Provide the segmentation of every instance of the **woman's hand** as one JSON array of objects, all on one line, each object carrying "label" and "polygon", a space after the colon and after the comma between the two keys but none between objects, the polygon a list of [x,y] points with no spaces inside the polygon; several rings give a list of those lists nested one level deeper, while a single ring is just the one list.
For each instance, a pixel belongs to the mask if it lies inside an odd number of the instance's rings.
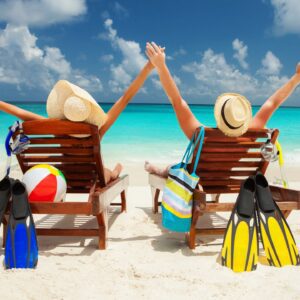
[{"label": "woman's hand", "polygon": [[149,59],[149,60],[153,66],[159,70],[160,69],[164,66],[165,66],[165,57],[164,48],[162,48],[156,45],[156,43],[152,42],[151,44],[149,43],[146,44],[146,54]]}]

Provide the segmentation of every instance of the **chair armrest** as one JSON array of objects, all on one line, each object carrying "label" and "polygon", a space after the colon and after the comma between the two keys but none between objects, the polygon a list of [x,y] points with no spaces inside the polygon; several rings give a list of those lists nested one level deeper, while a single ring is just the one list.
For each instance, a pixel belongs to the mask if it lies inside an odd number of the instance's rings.
[{"label": "chair armrest", "polygon": [[300,206],[300,191],[295,190],[291,189],[281,188],[283,187],[274,186],[270,185],[270,189],[272,193],[272,195],[275,201],[280,202],[286,202],[284,201],[293,202],[298,202]]},{"label": "chair armrest", "polygon": [[105,187],[100,189],[96,189],[92,195],[91,193],[92,200],[93,214],[97,215],[98,214],[105,210],[110,204],[121,192],[126,190],[128,188],[129,184],[129,177],[128,175],[124,175],[111,182]]},{"label": "chair armrest", "polygon": [[166,183],[166,178],[156,175],[152,174],[151,174],[149,174],[148,181],[151,187],[156,189],[163,190]]}]

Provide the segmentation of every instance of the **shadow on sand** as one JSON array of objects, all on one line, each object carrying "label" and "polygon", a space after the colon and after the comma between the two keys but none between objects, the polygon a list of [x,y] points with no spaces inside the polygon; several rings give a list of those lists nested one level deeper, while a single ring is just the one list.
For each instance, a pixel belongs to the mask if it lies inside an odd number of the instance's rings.
[{"label": "shadow on sand", "polygon": [[[143,207],[135,207],[134,209],[141,209],[149,219],[151,219],[156,226],[160,231],[160,235],[139,235],[127,238],[111,238],[108,233],[108,243],[113,242],[125,242],[147,240],[151,240],[151,245],[155,251],[174,253],[181,251],[184,256],[214,256],[221,251],[210,251],[210,247],[223,245],[219,242],[220,236],[206,236],[198,237],[196,246],[196,250],[189,250],[184,233],[170,232],[163,228],[161,224],[161,213],[153,214],[152,209]],[[72,236],[64,237],[38,236],[39,246],[39,255],[47,257],[52,256],[89,256],[98,251],[97,244],[97,237],[80,237]],[[95,217],[83,216],[47,215],[36,221],[36,227],[45,228],[97,228],[97,223]],[[226,225],[228,219],[216,214],[207,214],[199,220],[199,228],[203,223],[207,227],[211,227],[216,224]],[[112,208],[109,214],[108,223],[109,230],[120,213],[118,209]],[[69,248],[74,248],[74,253],[70,253]],[[68,250],[65,252],[60,251],[64,248]],[[53,250],[59,247],[59,252]],[[79,248],[82,251],[78,252]],[[217,261],[221,259],[218,257]]]},{"label": "shadow on sand", "polygon": [[[89,256],[98,250],[98,237],[63,236],[38,236],[39,250],[39,255],[47,257],[52,256]],[[37,228],[74,228],[78,229],[83,228],[98,228],[96,218],[91,216],[59,215],[46,215],[34,222]],[[118,209],[113,208],[109,213],[108,222],[108,230],[109,230],[120,213]],[[74,253],[70,253],[69,248],[75,249]],[[60,248],[59,252],[53,251],[58,247]],[[4,254],[4,248],[1,249],[0,254]],[[66,248],[66,253],[60,250]],[[82,250],[78,253],[79,248]],[[2,238],[0,242],[2,243]]]},{"label": "shadow on sand", "polygon": [[[205,246],[205,251],[197,252],[194,250],[189,249],[186,241],[184,233],[170,232],[163,228],[161,224],[161,213],[153,214],[152,209],[143,207],[136,207],[136,209],[142,210],[153,222],[157,227],[160,230],[161,234],[153,236],[141,235],[136,236],[128,238],[112,238],[111,240],[115,242],[126,242],[130,241],[151,240],[151,245],[155,251],[175,253],[181,251],[183,255],[188,256],[213,256],[219,253],[219,251],[210,251],[209,247],[217,245],[221,247],[222,243],[216,241],[221,237],[216,235],[214,236],[206,236],[201,238],[201,240],[198,239],[197,247],[202,247],[201,251]],[[217,222],[222,225],[226,224],[228,220],[219,215],[213,214],[206,214],[199,223],[202,224],[204,223],[206,227],[211,227]]]}]

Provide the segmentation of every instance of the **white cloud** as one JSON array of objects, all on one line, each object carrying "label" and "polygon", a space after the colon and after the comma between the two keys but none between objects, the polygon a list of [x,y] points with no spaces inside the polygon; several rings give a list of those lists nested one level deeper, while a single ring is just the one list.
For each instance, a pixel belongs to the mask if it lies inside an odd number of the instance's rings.
[{"label": "white cloud", "polygon": [[166,60],[174,60],[174,57],[169,55],[166,55]]},{"label": "white cloud", "polygon": [[268,51],[265,57],[262,61],[262,67],[256,72],[255,76],[251,75],[250,73],[242,72],[233,65],[230,65],[226,60],[223,53],[216,53],[212,50],[208,49],[204,53],[200,60],[184,65],[183,70],[192,74],[195,79],[195,83],[189,82],[188,87],[182,82],[182,92],[190,96],[209,96],[215,98],[220,94],[226,92],[235,92],[243,94],[251,100],[255,100],[254,103],[259,99],[266,100],[275,91],[288,80],[288,77],[280,75],[280,70],[282,66],[279,60],[272,52]]},{"label": "white cloud", "polygon": [[130,83],[132,78],[131,75],[129,75],[123,67],[124,66],[120,65],[116,66],[112,65],[111,68],[112,79],[110,81],[109,79],[109,84],[112,89],[113,92],[118,93],[123,91]]},{"label": "white cloud", "polygon": [[162,90],[162,86],[160,81],[157,77],[153,77],[152,79],[151,77],[151,80],[154,86],[157,90]]},{"label": "white cloud", "polygon": [[6,28],[0,31],[0,82],[18,85],[19,88],[23,86],[34,88],[38,87],[48,91],[58,79],[67,79],[91,91],[102,90],[102,85],[100,79],[92,75],[88,75],[77,69],[72,68],[71,64],[66,59],[59,48],[51,47],[39,48],[37,44],[37,37],[29,32],[29,27],[7,24]]},{"label": "white cloud", "polygon": [[118,2],[115,2],[113,8],[115,12],[119,15],[124,17],[128,17],[129,15],[129,13],[127,9]]},{"label": "white cloud", "polygon": [[91,92],[96,91],[101,91],[103,90],[103,86],[101,80],[96,76],[87,74],[81,70],[74,69],[76,70],[72,70],[72,75],[71,73],[67,79],[68,79],[72,82],[77,84],[79,86]]},{"label": "white cloud", "polygon": [[271,0],[271,4],[273,5],[274,9],[274,27],[275,33],[280,34],[286,34],[290,33],[299,34],[300,32],[300,17],[299,19],[300,11],[300,4],[299,0]]},{"label": "white cloud", "polygon": [[42,54],[44,54],[43,61],[45,67],[64,77],[67,77],[71,72],[72,71],[70,63],[66,60],[64,56],[61,52],[60,49],[51,47],[46,47],[44,53],[43,53],[41,49]]},{"label": "white cloud", "polygon": [[258,93],[258,97],[259,96],[263,99],[270,96],[274,92],[281,86],[287,82],[289,78],[287,76],[273,75],[268,75],[270,76],[265,76],[261,82],[260,83],[259,89],[260,93]]},{"label": "white cloud", "polygon": [[246,58],[248,54],[248,46],[243,44],[243,42],[236,38],[232,43],[233,48],[235,51],[234,55],[232,56],[238,61],[242,68],[247,69],[248,67],[248,63],[246,62]]},{"label": "white cloud", "polygon": [[181,85],[181,80],[178,76],[174,75],[173,74],[173,78],[175,82],[178,86]]},{"label": "white cloud", "polygon": [[102,84],[99,78],[95,76],[87,74],[83,71],[73,68],[70,63],[65,57],[59,48],[46,46],[42,49],[37,46],[37,37],[29,31],[29,26],[45,26],[63,22],[67,22],[75,19],[86,13],[87,9],[85,0],[62,0],[58,1],[46,0],[6,0],[0,2],[0,20],[7,23],[6,28],[0,31],[0,82],[16,85],[19,90],[23,87],[40,88],[47,90],[59,79],[67,79],[91,91],[95,91],[102,90]]},{"label": "white cloud", "polygon": [[61,0],[57,1],[49,0],[5,0],[0,2],[0,21],[1,21],[17,25],[38,26],[45,26],[57,23],[71,21],[86,13],[87,9],[86,5],[85,0]]},{"label": "white cloud", "polygon": [[173,55],[174,57],[178,56],[182,56],[187,54],[187,52],[184,48],[180,47],[177,51],[175,51]]},{"label": "white cloud", "polygon": [[270,51],[268,51],[265,56],[262,60],[262,69],[259,70],[259,73],[260,72],[267,75],[277,75],[279,74],[282,67],[282,65],[279,59]]},{"label": "white cloud", "polygon": [[184,48],[180,47],[179,49],[175,51],[172,55],[166,55],[166,59],[169,60],[175,60],[173,59],[179,56],[183,56],[187,54],[187,52]]},{"label": "white cloud", "polygon": [[228,64],[223,54],[216,54],[211,48],[205,51],[203,56],[200,62],[194,62],[183,66],[183,71],[189,72],[193,74],[196,80],[202,82],[199,86],[198,92],[201,94],[207,94],[209,95],[213,93],[215,95],[224,92],[234,92],[245,93],[254,92],[256,85],[256,80],[248,74],[242,73],[239,70]]},{"label": "white cloud", "polygon": [[117,32],[112,26],[114,22],[110,19],[106,19],[104,23],[106,30],[106,37],[111,43],[112,47],[121,53],[122,59],[121,63],[117,64],[111,64],[111,72],[112,78],[109,82],[111,88],[113,92],[117,93],[121,92],[128,86],[132,79],[134,75],[140,71],[147,61],[145,57],[142,53],[139,43],[134,41],[126,40],[118,36]]},{"label": "white cloud", "polygon": [[114,58],[115,57],[111,54],[105,54],[107,55],[102,55],[100,58],[101,61],[106,62],[111,62]]}]

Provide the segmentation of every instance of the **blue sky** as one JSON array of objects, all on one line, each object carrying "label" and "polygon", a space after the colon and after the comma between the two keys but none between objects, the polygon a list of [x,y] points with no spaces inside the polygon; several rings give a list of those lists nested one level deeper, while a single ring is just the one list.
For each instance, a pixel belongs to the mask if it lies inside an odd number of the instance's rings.
[{"label": "blue sky", "polygon": [[[225,0],[188,0],[154,0],[150,1],[134,0],[98,0],[62,0],[58,1],[44,0],[0,0],[0,81],[1,99],[9,101],[45,101],[54,83],[59,79],[67,79],[86,89],[100,102],[114,102],[123,92],[145,63],[144,47],[147,41],[154,41],[166,47],[167,63],[185,99],[190,103],[213,104],[219,94],[225,92],[239,92],[248,97],[253,104],[260,104],[265,100],[294,74],[296,65],[300,58],[299,44],[300,30],[300,2],[296,0],[255,0],[251,1]],[[168,101],[161,87],[157,74],[153,73],[133,102],[138,103],[164,103]],[[285,104],[292,106],[300,106],[300,93],[298,89]]]}]

